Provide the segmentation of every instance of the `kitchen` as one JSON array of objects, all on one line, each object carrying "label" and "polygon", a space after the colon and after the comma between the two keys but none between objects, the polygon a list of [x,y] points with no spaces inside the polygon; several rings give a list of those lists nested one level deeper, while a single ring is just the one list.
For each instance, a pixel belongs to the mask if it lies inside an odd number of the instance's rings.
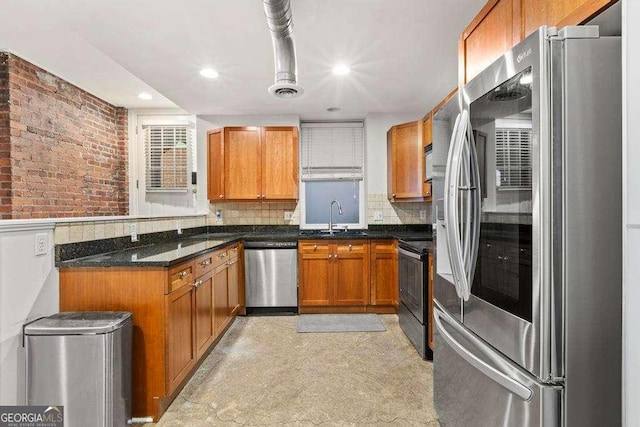
[{"label": "kitchen", "polygon": [[[32,256],[34,234],[47,234],[52,255],[54,244],[97,240],[102,238],[129,236],[133,222],[141,239],[148,233],[219,225],[299,225],[302,213],[296,202],[216,202],[209,206],[204,195],[208,194],[206,132],[215,128],[235,126],[296,126],[305,115],[299,113],[305,104],[317,102],[312,119],[335,119],[335,115],[324,110],[331,107],[342,107],[345,112],[341,119],[365,118],[366,150],[367,224],[416,224],[435,223],[436,218],[431,217],[432,202],[411,202],[392,204],[387,201],[386,182],[382,171],[386,170],[386,134],[391,126],[422,118],[425,113],[436,105],[457,83],[456,75],[439,76],[442,72],[434,73],[429,85],[436,88],[430,99],[421,101],[405,93],[385,98],[383,103],[372,93],[364,93],[365,101],[371,104],[370,110],[360,111],[350,109],[348,97],[341,98],[338,94],[312,92],[313,88],[304,84],[332,65],[329,59],[320,71],[320,64],[300,66],[300,83],[306,92],[297,101],[286,101],[268,98],[268,108],[257,113],[260,104],[245,100],[235,92],[238,84],[252,85],[251,92],[262,93],[273,83],[273,59],[263,11],[259,4],[254,7],[243,5],[242,12],[248,14],[245,19],[216,21],[220,32],[226,33],[237,23],[248,22],[245,37],[262,42],[257,63],[264,63],[263,78],[259,79],[242,74],[251,66],[232,64],[228,68],[236,73],[230,80],[220,79],[223,84],[232,87],[233,95],[225,103],[217,99],[215,89],[212,96],[196,98],[197,93],[213,89],[203,89],[196,77],[184,74],[162,73],[148,77],[148,81],[131,83],[131,75],[146,76],[145,68],[151,66],[144,61],[137,61],[133,51],[121,52],[122,56],[106,61],[113,67],[97,66],[97,60],[109,55],[108,50],[127,45],[127,26],[140,26],[144,24],[142,9],[119,18],[118,11],[98,10],[78,11],[78,17],[68,16],[55,25],[46,19],[56,14],[54,5],[37,12],[24,9],[15,2],[2,8],[12,11],[4,16],[25,17],[32,24],[29,30],[34,33],[30,39],[25,36],[22,22],[16,19],[3,25],[0,45],[18,56],[22,54],[46,70],[63,77],[67,74],[76,76],[74,82],[81,81],[82,73],[97,82],[93,93],[99,93],[99,83],[113,81],[114,77],[130,83],[131,98],[114,104],[130,107],[142,118],[166,114],[173,103],[152,89],[168,87],[161,92],[172,100],[193,97],[203,104],[192,104],[188,110],[180,112],[180,120],[194,121],[198,151],[196,195],[176,194],[170,203],[143,197],[141,188],[136,188],[137,167],[144,152],[124,151],[131,169],[128,181],[121,178],[125,188],[124,195],[114,202],[127,205],[141,216],[135,219],[115,218],[111,221],[86,221],[78,223],[70,220],[56,225],[55,236],[49,221],[10,220],[2,222],[1,245],[2,325],[3,366],[2,371],[2,404],[16,404],[18,398],[15,390],[21,373],[16,372],[17,345],[24,321],[55,312],[57,308],[59,278],[52,259]],[[626,242],[623,251],[625,259],[625,324],[632,324],[637,315],[629,308],[639,300],[635,297],[633,256],[636,252],[633,239],[636,228],[637,196],[630,184],[635,176],[633,167],[625,169],[626,206],[625,227]],[[628,95],[634,93],[635,80],[631,77],[637,75],[637,58],[630,54],[632,42],[638,39],[631,20],[639,17],[637,6],[630,2],[621,1],[622,17],[623,50],[623,79],[626,89],[623,93],[623,118],[637,116]],[[446,20],[451,28],[449,45],[450,57],[457,54],[458,37],[482,7],[485,2],[461,3],[456,10],[441,7],[439,21]],[[624,416],[626,425],[635,425],[639,417],[631,403],[637,400],[638,374],[632,364],[624,364]],[[68,30],[60,32],[61,45],[75,41],[77,50],[66,54],[68,58],[83,54],[83,61],[68,61],[55,70],[45,66],[52,56],[62,55],[60,47],[47,45],[47,33],[64,24]],[[331,12],[315,4],[309,9],[299,8],[293,2],[297,54],[301,57],[312,46],[301,37],[308,22],[313,20],[314,7],[331,16]],[[166,45],[165,57],[178,56],[177,46],[190,46],[194,42],[188,35],[175,31],[165,35],[157,33],[157,43]],[[635,154],[630,138],[637,125],[630,119],[624,122],[623,143],[627,149],[624,161],[632,167]],[[634,331],[625,329],[623,357],[630,362],[640,350],[632,344],[640,341],[633,338]],[[149,85],[148,90],[164,111],[150,110],[144,102],[136,97],[141,85]],[[104,14],[116,25],[103,30],[89,31],[82,26],[89,26],[90,19],[97,19]],[[394,38],[379,28],[370,39],[381,45],[370,43],[366,49],[382,48],[385,42]],[[354,65],[353,74],[345,78],[360,77],[364,82],[371,78],[366,70],[358,71]],[[405,50],[404,55],[420,56],[422,48],[418,44]],[[387,58],[391,63],[390,70],[396,71],[398,62],[407,58],[399,55]],[[135,129],[130,129],[135,117],[128,115],[128,132],[130,141],[135,140]],[[231,50],[239,49],[237,39],[230,37],[225,40]],[[338,85],[345,89],[358,83],[343,78]],[[328,39],[322,45],[339,45],[339,40]],[[447,73],[457,74],[458,67],[455,61]],[[169,89],[167,83],[170,79],[182,82]],[[375,222],[375,212],[382,212],[382,222]],[[85,41],[76,39],[84,30],[87,34]],[[391,86],[394,81],[390,76],[382,85]],[[316,60],[324,60],[327,54],[320,51]],[[410,74],[406,79],[421,79],[418,74]],[[350,11],[352,19],[356,19],[358,8]],[[503,52],[513,44],[495,47]],[[209,17],[202,16],[196,22],[206,23]],[[235,111],[233,116],[225,115],[222,111]],[[219,209],[222,217],[220,223],[215,213]],[[291,212],[291,220],[283,219],[287,212]],[[325,21],[324,33],[330,33],[329,27]],[[180,39],[180,43],[170,44],[172,38]],[[426,218],[420,219],[422,209],[426,212]],[[162,10],[164,14],[172,15],[172,10]],[[154,220],[149,217],[160,215],[162,219]],[[359,40],[355,34],[347,39]],[[367,51],[349,53],[364,55]],[[26,288],[16,283],[29,283]],[[103,52],[94,46],[102,46]],[[188,113],[196,113],[195,119]],[[401,16],[395,18],[402,22]]]}]

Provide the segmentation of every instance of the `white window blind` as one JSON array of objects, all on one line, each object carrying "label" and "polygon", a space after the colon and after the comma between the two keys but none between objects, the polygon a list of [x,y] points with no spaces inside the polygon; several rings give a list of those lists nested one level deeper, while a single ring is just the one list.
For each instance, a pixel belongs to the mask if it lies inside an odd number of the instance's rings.
[{"label": "white window blind", "polygon": [[190,127],[186,125],[148,125],[143,127],[145,143],[146,167],[146,191],[185,191],[188,185],[189,165],[189,150],[191,150],[193,136]]},{"label": "white window blind", "polygon": [[364,175],[364,131],[363,122],[335,122],[331,123],[319,122],[302,122],[301,127],[301,175],[303,181],[314,180],[347,179],[362,180]]},{"label": "white window blind", "polygon": [[530,128],[496,128],[496,168],[498,172],[496,182],[498,189],[511,189],[515,190],[522,189],[531,189],[532,185],[532,167],[531,150],[532,134]]}]

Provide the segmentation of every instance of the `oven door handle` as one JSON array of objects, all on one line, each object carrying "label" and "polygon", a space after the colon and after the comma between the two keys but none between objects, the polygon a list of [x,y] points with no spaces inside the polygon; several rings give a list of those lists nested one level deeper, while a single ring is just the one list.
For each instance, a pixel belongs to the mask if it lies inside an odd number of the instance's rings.
[{"label": "oven door handle", "polygon": [[454,329],[465,338],[470,340],[473,344],[480,345],[485,345],[479,341],[454,320],[450,320],[436,308],[434,311],[434,321],[437,330],[441,336],[454,351],[464,359],[472,366],[489,378],[503,387],[524,401],[531,400],[534,391],[517,381],[480,359],[452,337],[443,326],[442,320]]},{"label": "oven door handle", "polygon": [[421,255],[411,252],[410,252],[399,247],[397,249],[399,254],[418,260],[422,260],[422,259]]}]

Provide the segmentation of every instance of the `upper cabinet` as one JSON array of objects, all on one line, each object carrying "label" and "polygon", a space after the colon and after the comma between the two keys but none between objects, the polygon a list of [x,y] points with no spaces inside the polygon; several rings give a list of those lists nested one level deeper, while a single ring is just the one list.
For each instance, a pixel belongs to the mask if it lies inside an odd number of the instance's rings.
[{"label": "upper cabinet", "polygon": [[298,198],[298,127],[226,127],[226,128],[209,132],[208,137],[208,197],[210,201],[233,200],[289,200]]},{"label": "upper cabinet", "polygon": [[618,0],[489,0],[461,35],[459,46],[459,83],[463,85],[468,82],[501,55],[534,31],[543,25],[560,27],[583,24]]},{"label": "upper cabinet", "polygon": [[389,199],[401,201],[423,201],[425,196],[424,174],[423,165],[424,159],[423,142],[423,120],[392,126],[387,133],[387,190]]},{"label": "upper cabinet", "polygon": [[587,22],[596,15],[618,0],[548,0],[544,1],[536,0],[522,0],[522,17],[523,35],[526,37],[542,25],[556,26],[559,28],[569,25],[575,25]]},{"label": "upper cabinet", "polygon": [[520,8],[520,0],[490,0],[480,11],[462,34],[459,45],[459,53],[460,79],[462,84],[469,81],[520,40],[520,19],[518,19]]},{"label": "upper cabinet", "polygon": [[426,155],[427,147],[431,145],[433,141],[432,134],[432,113],[430,112],[423,118],[422,123],[422,142],[423,154],[422,158],[423,164],[423,173],[422,177],[423,183],[423,195],[426,200],[430,200],[432,195],[431,186],[430,182],[425,181],[426,177],[427,165],[427,157]]}]

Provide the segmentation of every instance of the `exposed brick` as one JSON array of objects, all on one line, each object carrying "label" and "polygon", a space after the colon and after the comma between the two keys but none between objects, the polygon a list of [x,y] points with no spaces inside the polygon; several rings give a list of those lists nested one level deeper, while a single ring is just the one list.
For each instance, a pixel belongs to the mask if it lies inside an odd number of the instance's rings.
[{"label": "exposed brick", "polygon": [[127,110],[110,104],[88,93],[44,70],[14,55],[0,52],[0,166],[0,219],[19,218],[81,216],[126,215],[128,211],[127,143]]}]

